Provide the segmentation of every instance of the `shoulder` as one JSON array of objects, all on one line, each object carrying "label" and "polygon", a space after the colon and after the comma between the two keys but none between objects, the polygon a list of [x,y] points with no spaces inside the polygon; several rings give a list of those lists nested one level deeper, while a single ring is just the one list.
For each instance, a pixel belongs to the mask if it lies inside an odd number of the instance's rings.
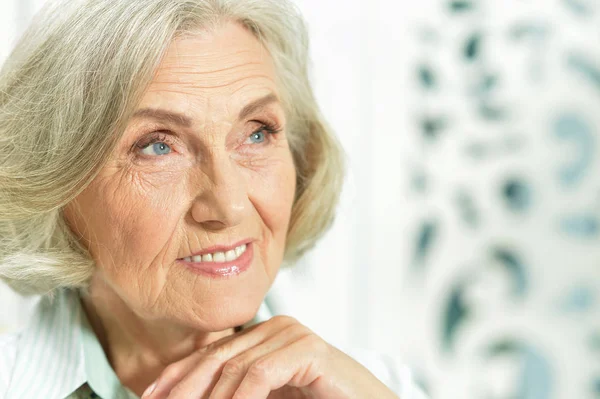
[{"label": "shoulder", "polygon": [[78,301],[70,292],[57,292],[52,295],[43,297],[35,306],[29,320],[17,334],[0,335],[0,399],[47,397],[63,397],[72,392],[84,382],[81,371],[80,341],[77,332],[79,314]]},{"label": "shoulder", "polygon": [[5,397],[15,366],[18,344],[22,333],[8,333],[0,335],[0,352],[3,356],[0,356],[0,399]]},{"label": "shoulder", "polygon": [[427,399],[427,397],[415,381],[413,374],[410,368],[398,359],[376,351],[359,348],[339,348],[366,368],[390,389],[402,399]]}]

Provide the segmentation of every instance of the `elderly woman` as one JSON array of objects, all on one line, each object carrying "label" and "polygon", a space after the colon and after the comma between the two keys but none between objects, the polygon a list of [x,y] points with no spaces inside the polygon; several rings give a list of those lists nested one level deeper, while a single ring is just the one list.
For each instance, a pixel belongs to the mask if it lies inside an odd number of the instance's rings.
[{"label": "elderly woman", "polygon": [[[11,398],[224,398],[395,398],[394,392],[358,361],[326,342],[290,316],[262,317],[257,313],[282,263],[290,264],[313,245],[331,223],[342,180],[340,148],[319,113],[307,76],[307,35],[302,19],[291,5],[282,0],[66,0],[46,5],[17,45],[0,74],[0,277],[22,294],[45,294],[28,326],[18,334],[4,337],[0,342],[0,397]],[[421,394],[405,379],[400,397],[407,399]]]}]

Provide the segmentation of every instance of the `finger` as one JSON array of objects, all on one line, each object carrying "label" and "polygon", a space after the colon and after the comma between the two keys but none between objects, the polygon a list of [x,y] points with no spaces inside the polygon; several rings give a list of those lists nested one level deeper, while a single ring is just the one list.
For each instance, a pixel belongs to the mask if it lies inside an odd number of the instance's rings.
[{"label": "finger", "polygon": [[237,337],[248,333],[254,329],[257,325],[254,326],[235,334],[224,337],[194,352],[185,358],[166,367],[154,383],[149,386],[142,396],[143,399],[161,399],[167,397],[171,388],[184,378],[199,362],[203,357],[217,346],[223,345]]},{"label": "finger", "polygon": [[294,342],[289,345],[263,357],[254,362],[250,368],[232,397],[232,399],[242,399],[267,398],[270,392],[287,385],[300,388],[309,386],[322,376],[321,361],[327,355],[329,348],[327,344],[315,335],[308,335]]},{"label": "finger", "polygon": [[294,342],[307,335],[312,334],[312,331],[300,324],[292,324],[261,344],[242,353],[226,362],[222,370],[219,378],[216,384],[212,389],[209,399],[214,399],[231,398],[247,373],[251,365],[257,360],[279,349],[287,346],[292,342]]},{"label": "finger", "polygon": [[[205,391],[216,384],[222,367],[225,362],[241,353],[249,348],[259,345],[270,337],[283,327],[295,321],[292,317],[277,316],[267,321],[259,323],[237,333],[214,342],[199,350],[200,356],[194,356],[195,362],[192,369],[197,370],[195,383],[198,388]],[[155,392],[147,398],[155,399],[188,397],[180,383],[193,371],[187,368],[182,372],[164,376],[162,374],[157,380]]]},{"label": "finger", "polygon": [[[242,339],[233,340],[227,344],[214,349],[214,353],[221,362],[216,368],[214,365],[204,361],[200,363],[181,381],[172,388],[170,398],[177,398],[181,397],[208,398],[219,379],[226,364],[234,358],[250,349],[261,346],[271,339],[275,336],[280,335],[281,331],[292,325],[298,326],[302,329],[310,331],[303,326],[294,319],[286,316],[276,316],[269,321],[269,324],[257,327],[255,332]],[[232,372],[231,375],[242,373],[240,372],[236,373]],[[241,367],[233,366],[237,369],[241,369]],[[227,366],[229,371],[231,366]],[[243,378],[243,374],[239,379]]]}]

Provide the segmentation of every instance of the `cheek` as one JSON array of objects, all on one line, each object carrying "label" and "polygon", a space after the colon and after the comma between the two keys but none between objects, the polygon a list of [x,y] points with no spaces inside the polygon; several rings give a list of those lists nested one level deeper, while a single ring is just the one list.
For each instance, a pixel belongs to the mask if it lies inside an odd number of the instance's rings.
[{"label": "cheek", "polygon": [[273,233],[274,239],[284,243],[288,227],[295,193],[296,179],[296,174],[292,159],[291,154],[287,154],[280,158],[270,161],[259,168],[252,171],[249,184],[249,196],[266,227]]},{"label": "cheek", "polygon": [[156,264],[156,260],[168,245],[180,219],[181,212],[179,208],[184,202],[181,198],[183,194],[181,184],[174,184],[180,179],[163,179],[158,175],[150,177],[124,172],[100,177],[77,198],[85,223],[84,235],[89,243],[90,250],[99,267],[110,273],[126,273]]}]

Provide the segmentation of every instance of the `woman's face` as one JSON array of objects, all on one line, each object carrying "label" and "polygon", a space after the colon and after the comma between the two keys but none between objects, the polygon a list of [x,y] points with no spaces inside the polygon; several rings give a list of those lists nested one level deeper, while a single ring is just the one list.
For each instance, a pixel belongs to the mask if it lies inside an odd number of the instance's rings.
[{"label": "woman's face", "polygon": [[[139,316],[148,319],[173,321],[207,331],[220,331],[251,320],[276,275],[282,260],[295,189],[296,174],[286,135],[286,122],[275,81],[275,72],[271,57],[254,36],[237,24],[229,23],[214,31],[178,38],[171,45],[150,86],[129,123],[115,153],[90,186],[68,205],[64,216],[91,251],[97,265],[91,289],[100,284],[112,291]],[[207,251],[211,253],[212,261],[205,255],[200,262],[183,258]],[[219,269],[226,275],[210,275],[199,270]],[[243,251],[242,244],[248,244],[237,260],[230,260]],[[272,135],[268,129],[282,130]]]}]

